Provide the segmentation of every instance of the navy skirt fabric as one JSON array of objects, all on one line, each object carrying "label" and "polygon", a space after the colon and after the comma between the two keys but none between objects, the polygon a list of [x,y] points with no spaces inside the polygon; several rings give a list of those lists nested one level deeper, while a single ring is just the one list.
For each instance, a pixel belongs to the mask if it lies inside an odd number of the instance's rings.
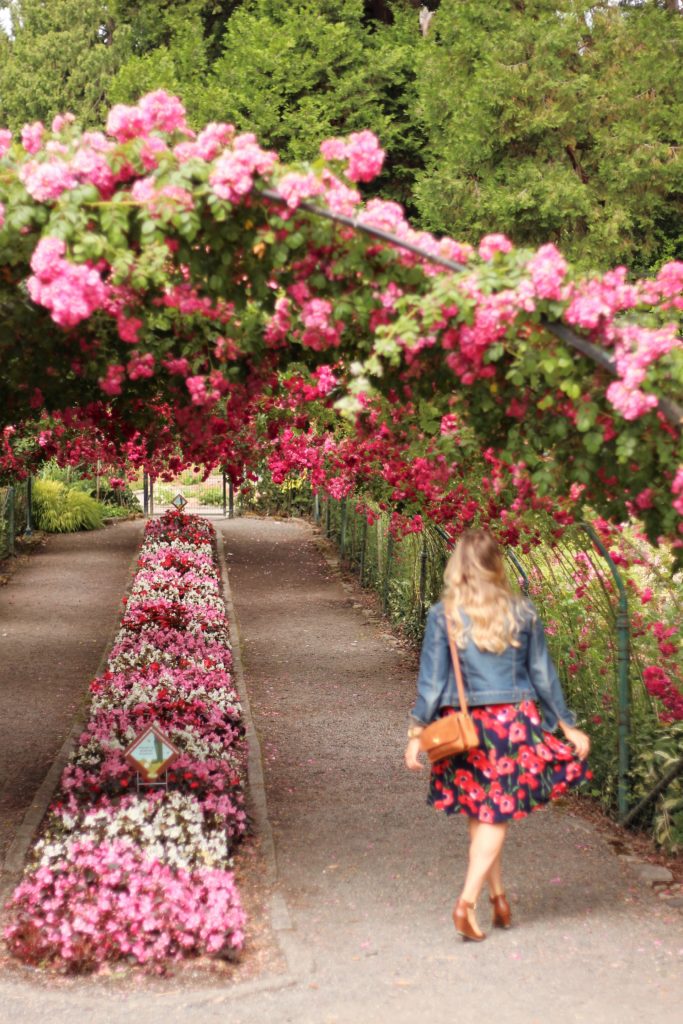
[{"label": "navy skirt fabric", "polygon": [[479,747],[432,765],[428,803],[447,814],[462,814],[486,823],[497,824],[524,817],[593,776],[586,762],[578,760],[572,747],[542,729],[540,716],[534,702],[528,700],[517,704],[488,705],[469,709],[479,735]]}]

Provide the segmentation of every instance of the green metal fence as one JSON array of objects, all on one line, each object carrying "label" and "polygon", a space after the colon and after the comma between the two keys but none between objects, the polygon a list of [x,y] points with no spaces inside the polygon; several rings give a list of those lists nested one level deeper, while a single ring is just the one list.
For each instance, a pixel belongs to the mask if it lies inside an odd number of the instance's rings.
[{"label": "green metal fence", "polygon": [[[656,659],[656,652],[648,652],[643,640],[631,651],[629,611],[625,582],[607,550],[591,528],[585,524],[568,528],[559,542],[552,538],[526,551],[507,551],[510,576],[534,602],[546,627],[549,644],[570,703],[593,740],[594,795],[624,820],[632,803],[632,763],[645,748],[653,731],[661,728],[658,711],[643,682],[643,669],[650,656]],[[377,591],[384,613],[416,641],[421,640],[426,609],[441,596],[444,570],[450,547],[447,535],[436,526],[426,525],[424,532],[395,541],[389,531],[390,514],[378,512],[371,523],[355,510],[356,500],[353,496],[338,500],[321,495],[312,499],[313,518],[339,549],[341,561],[358,576],[360,583]]]}]

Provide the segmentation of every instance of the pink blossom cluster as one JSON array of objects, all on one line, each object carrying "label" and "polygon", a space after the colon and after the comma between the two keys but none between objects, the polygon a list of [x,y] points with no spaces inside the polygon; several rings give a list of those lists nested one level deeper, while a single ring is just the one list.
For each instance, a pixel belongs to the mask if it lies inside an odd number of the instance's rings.
[{"label": "pink blossom cluster", "polygon": [[[5,932],[12,952],[28,963],[48,963],[74,970],[93,970],[104,962],[124,959],[155,967],[187,955],[220,955],[242,948],[245,917],[229,861],[230,848],[244,832],[246,824],[243,789],[246,751],[239,699],[230,674],[231,661],[226,618],[213,551],[215,534],[208,521],[174,511],[148,523],[136,573],[106,672],[91,684],[92,702],[89,720],[65,769],[35,859],[12,898],[12,921]],[[159,726],[181,753],[167,770],[165,790],[138,788],[134,770],[123,753],[151,723]]]},{"label": "pink blossom cluster", "polygon": [[356,182],[370,182],[381,172],[385,155],[379,144],[377,137],[370,131],[366,130],[361,132],[352,133],[347,140],[336,138],[325,140],[320,146],[321,153],[326,160],[347,161],[346,174],[349,180]]},{"label": "pink blossom cluster", "polygon": [[209,869],[187,870],[172,868],[158,861],[147,861],[133,845],[122,841],[98,845],[85,840],[72,843],[66,854],[26,876],[14,892],[11,904],[14,920],[4,932],[11,952],[31,965],[66,965],[70,971],[92,971],[107,962],[130,961],[163,969],[165,963],[191,955],[222,955],[242,947],[245,919],[232,873]]},{"label": "pink blossom cluster", "polygon": [[606,393],[607,398],[626,420],[631,420],[638,418],[659,404],[656,396],[641,389],[640,385],[644,382],[650,365],[675,349],[683,351],[683,341],[677,337],[674,324],[659,329],[648,329],[635,325],[627,325],[617,329],[617,343],[615,351],[616,365],[620,379],[610,384]]},{"label": "pink blossom cluster", "polygon": [[144,136],[153,131],[168,133],[178,132],[189,134],[184,108],[178,98],[170,95],[163,90],[158,90],[143,97],[136,106],[128,106],[121,104],[114,106],[109,113],[106,126],[107,133],[122,142],[138,137]]},{"label": "pink blossom cluster", "polygon": [[87,318],[104,303],[107,291],[98,270],[87,264],[76,264],[65,259],[66,245],[61,239],[47,235],[38,242],[31,259],[32,276],[28,278],[27,287],[32,300],[50,310],[53,321],[65,328],[70,328]]},{"label": "pink blossom cluster", "polygon": [[277,154],[263,150],[252,133],[245,133],[234,138],[231,148],[226,148],[215,162],[209,180],[214,192],[221,198],[235,204],[240,204],[252,190],[255,175],[264,176],[270,174],[277,162]]}]

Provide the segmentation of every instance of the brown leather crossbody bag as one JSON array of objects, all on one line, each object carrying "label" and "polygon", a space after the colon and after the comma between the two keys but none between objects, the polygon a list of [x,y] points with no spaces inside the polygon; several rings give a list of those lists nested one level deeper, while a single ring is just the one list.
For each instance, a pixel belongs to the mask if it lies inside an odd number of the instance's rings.
[{"label": "brown leather crossbody bag", "polygon": [[450,620],[446,617],[449,645],[456,678],[460,707],[455,713],[445,715],[424,728],[420,736],[420,748],[427,753],[430,762],[433,763],[477,747],[479,743],[476,727],[469,713],[458,652],[452,632]]}]

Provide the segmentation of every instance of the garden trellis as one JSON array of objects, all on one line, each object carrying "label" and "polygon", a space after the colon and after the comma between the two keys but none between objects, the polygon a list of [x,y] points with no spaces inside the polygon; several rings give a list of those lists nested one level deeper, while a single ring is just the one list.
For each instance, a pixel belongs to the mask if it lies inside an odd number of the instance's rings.
[{"label": "garden trellis", "polygon": [[[629,282],[623,269],[590,279],[575,279],[557,249],[515,250],[504,236],[487,236],[476,253],[469,245],[412,231],[397,204],[373,200],[363,206],[356,186],[377,174],[384,154],[369,131],[322,143],[320,161],[308,167],[286,168],[250,135],[238,135],[229,125],[212,125],[195,137],[177,100],[160,91],[110,113],[106,133],[80,132],[67,117],[56,118],[51,136],[40,124],[25,126],[20,144],[3,132],[0,170],[3,354],[4,471],[16,474],[47,457],[130,461],[155,474],[189,464],[223,465],[237,484],[273,446],[316,430],[322,415],[326,455],[338,444],[338,412],[345,417],[333,476],[319,458],[311,472],[345,487],[355,479],[359,447],[374,439],[374,463],[362,470],[387,484],[401,460],[419,468],[401,501],[408,526],[425,505],[451,507],[443,498],[490,452],[488,479],[497,510],[532,511],[541,503],[571,516],[585,500],[613,520],[640,513],[649,535],[678,542],[683,491],[676,393],[683,372],[674,319],[681,302],[682,265],[668,263],[652,281]],[[301,206],[313,199],[331,214],[398,239],[402,247],[311,214]],[[567,348],[570,340],[610,365],[609,371]],[[464,270],[437,267],[445,259]]]}]

